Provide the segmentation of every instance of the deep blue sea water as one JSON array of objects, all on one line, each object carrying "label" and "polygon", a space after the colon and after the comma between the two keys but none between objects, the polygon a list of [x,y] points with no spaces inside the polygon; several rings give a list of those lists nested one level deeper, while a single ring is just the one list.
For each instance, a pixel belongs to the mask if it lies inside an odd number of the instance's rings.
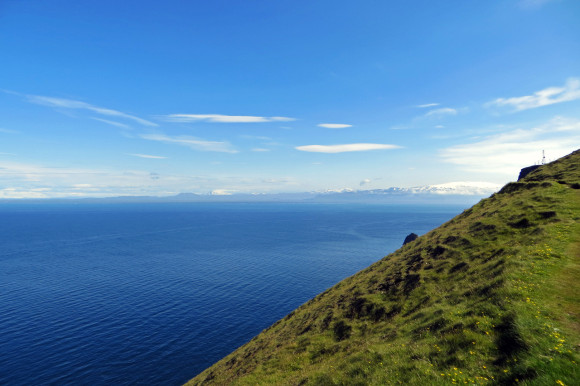
[{"label": "deep blue sea water", "polygon": [[438,206],[401,206],[348,204],[210,203],[211,204],[22,204],[0,205],[0,385],[38,384],[109,384],[179,385],[229,353],[293,309],[344,278],[353,274],[400,247],[405,236],[411,232],[423,234],[460,213],[464,207]]}]

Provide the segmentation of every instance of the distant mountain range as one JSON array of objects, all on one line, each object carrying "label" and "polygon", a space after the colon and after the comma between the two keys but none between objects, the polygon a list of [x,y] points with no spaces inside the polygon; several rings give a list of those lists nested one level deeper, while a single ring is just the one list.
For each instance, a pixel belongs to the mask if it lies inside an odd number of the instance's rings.
[{"label": "distant mountain range", "polygon": [[351,193],[367,195],[394,195],[417,194],[459,195],[467,195],[471,196],[488,195],[498,191],[502,185],[488,182],[451,182],[447,183],[406,188],[394,187],[384,189],[362,190],[345,189],[339,190],[329,190],[322,193],[329,194],[338,193],[340,194]]},{"label": "distant mountain range", "polygon": [[496,192],[501,188],[500,184],[489,183],[485,182],[452,182],[448,183],[420,186],[407,188],[395,187],[384,189],[360,190],[348,189],[334,190],[330,190],[323,192],[316,192],[310,193],[313,201],[335,201],[339,202],[348,201],[359,201],[403,203],[426,202],[434,202],[448,203],[455,202],[459,203],[468,202],[474,202],[481,198],[486,197]]},{"label": "distant mountain range", "polygon": [[182,193],[171,196],[125,196],[98,198],[70,198],[1,200],[13,202],[38,202],[42,201],[77,202],[151,202],[324,202],[328,203],[341,202],[376,202],[397,204],[402,203],[474,203],[479,199],[490,195],[500,189],[502,185],[485,182],[451,182],[449,183],[420,186],[407,188],[393,187],[385,189],[357,190],[348,188],[331,190],[291,193],[243,193],[227,192],[220,190],[205,194],[189,193]]},{"label": "distant mountain range", "polygon": [[266,201],[291,202],[301,201],[322,202],[344,202],[369,201],[376,202],[381,201],[397,203],[403,201],[413,202],[420,201],[452,201],[464,199],[469,201],[488,196],[500,189],[502,185],[484,182],[451,182],[449,183],[406,188],[394,187],[385,189],[357,190],[348,188],[331,190],[296,193],[281,193],[259,194],[237,193],[225,194],[221,191],[216,194],[204,194],[183,193],[175,196],[160,198],[160,200],[179,201]]}]

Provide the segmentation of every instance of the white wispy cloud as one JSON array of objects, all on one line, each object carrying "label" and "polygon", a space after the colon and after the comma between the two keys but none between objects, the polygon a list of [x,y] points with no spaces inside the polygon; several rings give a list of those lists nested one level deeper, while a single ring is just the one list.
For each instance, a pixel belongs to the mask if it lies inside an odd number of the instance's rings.
[{"label": "white wispy cloud", "polygon": [[146,154],[132,153],[127,154],[136,157],[150,159],[167,159],[167,157],[163,156],[150,155]]},{"label": "white wispy cloud", "polygon": [[332,129],[340,129],[345,128],[352,127],[352,125],[348,124],[330,123],[323,123],[316,125],[319,127],[327,128]]},{"label": "white wispy cloud", "polygon": [[371,181],[370,179],[366,178],[367,179],[363,179],[360,183],[360,186],[363,186],[370,183]]},{"label": "white wispy cloud", "polygon": [[457,115],[458,111],[456,109],[452,108],[438,108],[440,109],[435,109],[431,110],[425,114],[426,117],[435,116],[453,115]]},{"label": "white wispy cloud", "polygon": [[51,107],[55,108],[87,110],[103,115],[117,117],[131,120],[140,124],[153,127],[158,126],[156,123],[128,114],[115,110],[92,105],[85,102],[61,98],[33,95],[26,95],[27,100],[32,103]]},{"label": "white wispy cloud", "polygon": [[577,149],[580,143],[580,120],[566,119],[557,117],[543,125],[528,129],[518,129],[485,137],[470,143],[454,146],[441,150],[440,155],[444,161],[454,164],[467,171],[510,175],[515,178],[521,168],[532,165],[541,160],[542,150],[545,150],[548,159],[555,159],[565,155]]},{"label": "white wispy cloud", "polygon": [[20,187],[10,187],[6,188],[0,188],[0,199],[21,199],[25,198],[29,199],[34,198],[46,198],[50,196],[46,194],[47,190],[42,190],[40,191],[31,189],[27,189]]},{"label": "white wispy cloud", "polygon": [[361,151],[380,150],[384,150],[401,148],[400,146],[389,144],[361,143],[355,143],[353,144],[327,145],[311,145],[301,146],[295,147],[296,150],[308,152],[327,153],[333,153],[354,152]]},{"label": "white wispy cloud", "polygon": [[66,197],[101,197],[125,195],[133,195],[154,194],[163,195],[170,194],[165,190],[185,185],[194,178],[177,176],[167,176],[161,180],[153,177],[150,172],[140,171],[127,171],[68,167],[64,166],[51,166],[0,161],[0,198],[43,198]]},{"label": "white wispy cloud", "polygon": [[223,114],[170,114],[168,115],[159,116],[159,119],[169,122],[198,122],[200,121],[214,123],[252,123],[275,122],[283,122],[294,121],[296,118],[274,116],[276,117],[248,116],[222,115]]},{"label": "white wispy cloud", "polygon": [[208,141],[193,137],[187,136],[182,136],[174,137],[161,134],[144,134],[139,137],[148,140],[180,145],[189,147],[194,150],[218,152],[233,153],[237,153],[238,151],[234,149],[229,142],[212,141]]},{"label": "white wispy cloud", "polygon": [[233,194],[237,192],[237,190],[218,189],[215,189],[211,191],[211,195],[226,196],[232,195]]},{"label": "white wispy cloud", "polygon": [[270,178],[262,179],[261,182],[268,184],[294,184],[297,182],[293,179],[295,178],[287,177],[280,177],[276,178]]},{"label": "white wispy cloud", "polygon": [[91,117],[91,119],[111,125],[117,127],[126,129],[130,129],[130,126],[122,123],[105,119],[93,117]]},{"label": "white wispy cloud", "polygon": [[438,106],[441,104],[438,103],[430,103],[426,104],[418,105],[415,107],[420,108],[426,108]]},{"label": "white wispy cloud", "polygon": [[17,131],[8,129],[0,128],[0,133],[14,134],[18,133]]},{"label": "white wispy cloud", "polygon": [[62,165],[52,166],[37,164],[29,164],[9,161],[0,159],[0,198],[44,198],[67,197],[99,197],[147,195],[164,196],[187,192],[205,194],[218,189],[248,193],[286,191],[290,188],[294,190],[298,189],[302,191],[307,187],[300,188],[300,182],[291,177],[265,180],[263,176],[252,178],[223,175],[162,174],[141,170],[125,170],[94,168],[78,168]]},{"label": "white wispy cloud", "polygon": [[536,108],[549,105],[580,99],[580,78],[569,78],[563,87],[549,87],[526,96],[506,98],[499,98],[484,105],[487,107],[492,107],[496,106],[501,107],[510,107],[517,111],[519,111]]},{"label": "white wispy cloud", "polygon": [[36,198],[59,197],[92,196],[104,196],[130,194],[138,194],[139,189],[150,184],[149,174],[142,172],[124,172],[105,170],[81,168],[59,167],[11,162],[0,161],[0,198]]}]

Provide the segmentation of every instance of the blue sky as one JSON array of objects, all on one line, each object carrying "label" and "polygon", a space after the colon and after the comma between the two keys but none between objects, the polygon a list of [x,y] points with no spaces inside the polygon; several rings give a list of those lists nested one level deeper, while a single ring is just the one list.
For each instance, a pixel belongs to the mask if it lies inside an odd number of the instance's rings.
[{"label": "blue sky", "polygon": [[141,195],[168,195],[180,193],[291,192],[336,189],[371,189],[414,186],[459,181],[502,183],[515,179],[520,168],[540,161],[543,149],[550,160],[580,148],[580,2],[574,0],[430,1],[174,1],[126,1],[2,0],[0,4],[0,198]]}]

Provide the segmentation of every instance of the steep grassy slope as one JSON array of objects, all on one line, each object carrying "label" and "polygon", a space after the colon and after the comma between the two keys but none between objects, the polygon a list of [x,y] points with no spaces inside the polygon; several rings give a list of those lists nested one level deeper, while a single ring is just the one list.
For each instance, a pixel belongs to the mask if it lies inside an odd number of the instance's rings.
[{"label": "steep grassy slope", "polygon": [[520,182],[508,184],[499,192],[441,226],[314,298],[193,379],[189,384],[294,384],[298,385],[413,384],[504,384],[573,385],[579,383],[580,310],[580,150],[568,156],[538,169]]}]

